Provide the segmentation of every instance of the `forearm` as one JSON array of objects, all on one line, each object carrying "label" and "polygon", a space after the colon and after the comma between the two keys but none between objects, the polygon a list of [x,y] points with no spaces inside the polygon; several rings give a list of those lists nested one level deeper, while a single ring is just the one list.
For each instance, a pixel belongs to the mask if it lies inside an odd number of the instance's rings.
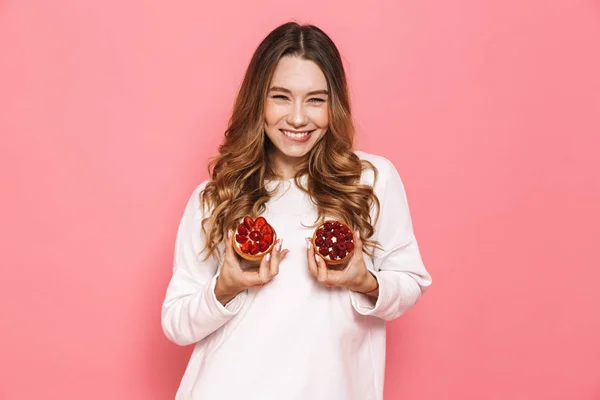
[{"label": "forearm", "polygon": [[[215,295],[215,281],[211,281],[195,293],[171,293],[163,304],[162,315],[162,324],[163,330],[168,339],[179,345],[185,346],[199,341],[218,329],[233,317],[239,310],[243,302],[243,296],[237,297],[236,302],[233,297],[227,301],[228,294],[224,294],[219,301]],[[222,301],[229,302],[228,306],[224,307]]]},{"label": "forearm", "polygon": [[364,294],[374,299],[377,299],[379,295],[379,283],[376,277],[371,272],[367,270],[360,277],[357,281],[356,285],[350,288],[352,290],[358,293]]},{"label": "forearm", "polygon": [[239,294],[242,290],[236,290],[229,287],[224,280],[219,276],[216,281],[214,292],[216,299],[224,306],[226,305]]},{"label": "forearm", "polygon": [[371,315],[389,321],[398,318],[410,309],[418,300],[422,293],[420,286],[409,274],[397,271],[378,271],[376,275],[379,285],[377,290],[371,293],[363,294],[354,291],[351,295],[352,299],[352,303],[356,311],[364,315]]}]

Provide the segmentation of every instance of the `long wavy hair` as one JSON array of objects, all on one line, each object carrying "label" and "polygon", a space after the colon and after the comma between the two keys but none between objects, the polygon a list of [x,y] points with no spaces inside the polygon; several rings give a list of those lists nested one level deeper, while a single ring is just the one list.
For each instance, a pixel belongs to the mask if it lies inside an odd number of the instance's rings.
[{"label": "long wavy hair", "polygon": [[[265,180],[277,178],[269,161],[269,154],[275,148],[264,131],[264,108],[271,79],[278,62],[283,56],[294,56],[315,62],[324,73],[328,86],[329,126],[325,134],[314,146],[297,170],[294,180],[300,189],[309,194],[318,211],[318,218],[313,227],[317,227],[326,215],[343,221],[355,230],[359,230],[366,254],[373,255],[367,247],[379,247],[378,243],[370,239],[374,232],[374,225],[379,215],[380,203],[371,186],[360,184],[360,178],[364,169],[372,168],[376,180],[379,173],[372,163],[360,159],[354,152],[354,132],[346,77],[339,51],[331,39],[319,27],[289,22],[278,27],[266,36],[254,53],[235,101],[232,114],[217,156],[211,160],[208,167],[211,178],[201,194],[202,205],[212,211],[202,222],[202,228],[206,238],[205,259],[212,255],[220,260],[221,256],[217,246],[226,236],[227,230],[235,228],[246,215],[257,217],[265,211],[265,205],[273,194],[265,188]],[[370,212],[373,206],[377,209],[375,221],[371,221]],[[302,185],[301,178],[307,174],[307,187]]]}]

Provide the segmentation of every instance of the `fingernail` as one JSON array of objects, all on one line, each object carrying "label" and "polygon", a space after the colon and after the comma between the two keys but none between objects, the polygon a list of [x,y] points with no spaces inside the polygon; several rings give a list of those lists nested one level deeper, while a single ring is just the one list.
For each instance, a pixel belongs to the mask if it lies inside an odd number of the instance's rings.
[{"label": "fingernail", "polygon": [[360,237],[360,233],[357,229],[356,234],[359,239]]},{"label": "fingernail", "polygon": [[279,239],[276,247],[278,252],[279,251],[280,251],[282,247],[282,241],[284,240],[280,239]]},{"label": "fingernail", "polygon": [[271,255],[269,252],[266,256],[266,260],[267,262],[270,261]]},{"label": "fingernail", "polygon": [[318,264],[319,262],[319,257],[316,253],[315,255],[315,259]]},{"label": "fingernail", "polygon": [[309,239],[305,238],[306,244],[308,249],[312,248],[311,247],[311,243]]},{"label": "fingernail", "polygon": [[228,232],[228,238],[231,238],[232,235],[232,231],[230,229]]}]

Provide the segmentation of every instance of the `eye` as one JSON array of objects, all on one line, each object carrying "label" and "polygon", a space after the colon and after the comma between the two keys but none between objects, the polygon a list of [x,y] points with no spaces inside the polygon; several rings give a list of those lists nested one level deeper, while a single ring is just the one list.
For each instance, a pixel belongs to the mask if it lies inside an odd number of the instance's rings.
[{"label": "eye", "polygon": [[325,102],[325,99],[319,98],[313,98],[309,99],[309,102],[317,103],[321,103]]},{"label": "eye", "polygon": [[277,99],[287,100],[287,97],[284,95],[273,95],[272,98]]}]

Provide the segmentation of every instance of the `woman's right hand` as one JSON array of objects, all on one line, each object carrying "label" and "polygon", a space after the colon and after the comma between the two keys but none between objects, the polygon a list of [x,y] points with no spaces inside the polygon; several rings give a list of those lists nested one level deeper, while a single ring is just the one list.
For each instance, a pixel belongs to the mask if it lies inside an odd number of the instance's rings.
[{"label": "woman's right hand", "polygon": [[231,239],[234,232],[230,230],[225,241],[225,253],[223,265],[217,279],[214,292],[217,299],[220,303],[224,305],[244,290],[251,287],[261,286],[270,281],[279,273],[279,264],[284,257],[289,253],[288,249],[281,249],[283,240],[279,238],[272,251],[263,258],[258,267],[250,268],[241,268],[241,259],[234,250]]}]

